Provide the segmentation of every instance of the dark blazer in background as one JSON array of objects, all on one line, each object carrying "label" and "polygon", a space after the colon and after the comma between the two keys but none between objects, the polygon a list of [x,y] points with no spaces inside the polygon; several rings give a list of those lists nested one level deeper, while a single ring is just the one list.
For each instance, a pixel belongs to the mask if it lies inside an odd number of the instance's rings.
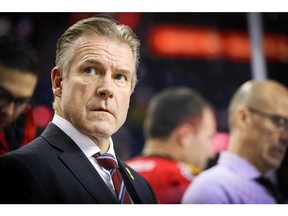
[{"label": "dark blazer in background", "polygon": [[[118,201],[91,163],[73,140],[54,124],[50,123],[41,136],[28,145],[0,157],[0,203],[47,203],[56,204],[60,203],[75,204],[86,204],[90,203],[109,204],[117,204]],[[131,168],[124,163],[118,160],[119,165],[125,184],[134,203],[139,204],[156,204],[157,202],[153,191],[148,182]]]}]

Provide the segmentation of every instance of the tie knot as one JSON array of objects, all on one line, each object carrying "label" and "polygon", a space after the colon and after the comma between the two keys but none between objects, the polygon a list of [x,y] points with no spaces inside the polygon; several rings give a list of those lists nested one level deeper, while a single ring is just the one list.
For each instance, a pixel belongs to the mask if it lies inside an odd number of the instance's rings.
[{"label": "tie knot", "polygon": [[99,165],[100,165],[106,169],[106,170],[117,169],[118,167],[117,161],[116,160],[113,155],[112,155],[108,153],[101,154],[100,152],[93,155],[96,159]]}]

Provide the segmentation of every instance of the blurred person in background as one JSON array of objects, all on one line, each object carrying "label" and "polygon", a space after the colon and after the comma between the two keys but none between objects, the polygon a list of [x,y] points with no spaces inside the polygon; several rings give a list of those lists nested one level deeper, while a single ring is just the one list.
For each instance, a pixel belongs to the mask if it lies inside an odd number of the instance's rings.
[{"label": "blurred person in background", "polygon": [[187,189],[183,197],[182,203],[227,204],[265,204],[284,203],[284,200],[276,186],[271,183],[266,176],[267,172],[280,166],[285,154],[288,144],[288,92],[286,86],[273,80],[266,80],[260,81],[254,80],[250,80],[241,85],[234,95],[229,106],[229,118],[230,136],[228,150],[221,152],[217,164],[213,167],[201,173]]},{"label": "blurred person in background", "polygon": [[279,189],[284,197],[285,201],[285,203],[288,203],[288,151],[286,151],[286,154],[284,160],[283,160],[281,165],[280,168],[275,171],[276,180],[276,184],[278,184],[279,188]]},{"label": "blurred person in background", "polygon": [[[0,157],[0,203],[36,203],[113,204],[148,203],[152,204],[157,203],[153,190],[146,180],[118,158],[114,150],[114,143],[111,137],[124,123],[126,119],[131,95],[137,82],[137,69],[139,57],[139,49],[140,43],[136,35],[128,26],[120,24],[108,17],[97,16],[81,20],[69,27],[58,40],[56,54],[56,65],[51,71],[52,88],[54,96],[54,106],[55,115],[42,134],[36,139],[27,145],[17,150],[8,153]],[[115,181],[117,176],[119,181]]]},{"label": "blurred person in background", "polygon": [[0,39],[0,155],[16,149],[32,141],[37,136],[37,127],[33,117],[32,107],[29,104],[33,95],[38,80],[37,61],[36,51],[29,43],[17,38],[10,36],[1,36]]},{"label": "blurred person in background", "polygon": [[214,152],[211,140],[216,130],[216,121],[213,110],[206,100],[197,92],[187,87],[176,87],[174,88],[167,88],[153,96],[149,104],[144,123],[144,134],[146,139],[142,155],[127,161],[128,164],[147,179],[153,188],[159,203],[166,204],[179,204],[185,190],[194,177],[203,170],[207,166],[208,160],[214,156]]}]

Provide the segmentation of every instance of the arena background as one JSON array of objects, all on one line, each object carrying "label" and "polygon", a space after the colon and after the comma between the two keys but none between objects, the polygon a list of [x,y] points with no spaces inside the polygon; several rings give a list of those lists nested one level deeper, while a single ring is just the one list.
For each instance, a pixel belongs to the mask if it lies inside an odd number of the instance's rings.
[{"label": "arena background", "polygon": [[[210,101],[216,111],[218,123],[218,133],[214,140],[215,152],[225,149],[229,138],[227,123],[227,107],[230,99],[235,90],[245,81],[254,78],[251,67],[252,45],[250,38],[248,13],[189,13],[185,12],[165,13],[122,13],[105,13],[120,22],[129,25],[136,33],[141,41],[141,56],[138,74],[139,81],[133,94],[127,120],[123,127],[113,136],[116,143],[115,147],[121,158],[125,160],[139,154],[143,148],[144,138],[142,132],[142,125],[148,101],[153,94],[169,86],[188,86],[194,88]],[[53,98],[51,89],[50,72],[54,65],[56,44],[57,40],[66,28],[80,19],[99,14],[90,12],[64,13],[0,13],[0,35],[14,34],[33,44],[38,52],[40,63],[39,69],[42,73],[35,93],[35,97],[32,103],[35,108],[35,117],[39,125],[44,128],[53,116],[52,104]],[[288,86],[288,13],[260,13],[263,45],[266,77],[277,80]]]}]

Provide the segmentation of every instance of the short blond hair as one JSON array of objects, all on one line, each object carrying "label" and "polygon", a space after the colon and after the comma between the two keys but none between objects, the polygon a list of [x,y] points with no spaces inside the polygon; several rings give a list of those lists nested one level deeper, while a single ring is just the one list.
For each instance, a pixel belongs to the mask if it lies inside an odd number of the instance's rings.
[{"label": "short blond hair", "polygon": [[74,47],[74,41],[84,34],[93,34],[119,40],[120,41],[129,45],[132,51],[134,58],[134,65],[132,79],[132,91],[135,87],[137,82],[137,74],[136,72],[138,67],[140,54],[139,53],[140,42],[137,37],[135,33],[126,25],[122,24],[118,24],[113,18],[109,17],[98,16],[94,16],[89,18],[80,20],[73,25],[68,28],[59,39],[57,43],[56,56],[56,66],[61,69],[62,75],[66,76],[65,75],[69,69],[69,62],[73,59],[74,55],[73,49]]}]

